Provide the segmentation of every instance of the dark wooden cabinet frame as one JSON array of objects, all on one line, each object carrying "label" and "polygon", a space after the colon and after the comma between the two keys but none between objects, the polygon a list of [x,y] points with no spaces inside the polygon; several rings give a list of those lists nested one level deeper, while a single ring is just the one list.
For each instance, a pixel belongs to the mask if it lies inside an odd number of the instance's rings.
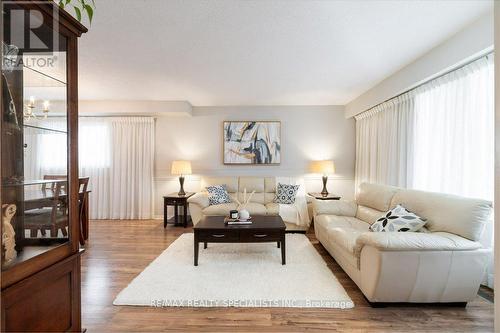
[{"label": "dark wooden cabinet frame", "polygon": [[[1,309],[1,331],[81,331],[80,276],[80,254],[79,239],[80,231],[78,201],[79,190],[78,181],[78,51],[77,39],[88,30],[69,14],[61,9],[53,1],[19,1],[18,6],[23,9],[32,9],[41,12],[47,25],[53,28],[54,13],[57,13],[58,33],[67,39],[67,128],[69,215],[69,241],[32,258],[26,260],[2,272],[1,281],[2,296]],[[0,204],[1,206],[3,189],[0,188]],[[0,133],[2,133],[3,120],[0,124]],[[4,113],[2,102],[2,118]],[[3,156],[0,146],[0,155]]]}]

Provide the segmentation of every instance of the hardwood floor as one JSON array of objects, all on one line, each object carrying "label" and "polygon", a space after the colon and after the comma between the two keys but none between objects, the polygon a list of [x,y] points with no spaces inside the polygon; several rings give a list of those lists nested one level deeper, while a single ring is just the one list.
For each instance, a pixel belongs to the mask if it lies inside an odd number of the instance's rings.
[{"label": "hardwood floor", "polygon": [[158,308],[123,306],[113,306],[112,302],[117,294],[139,273],[180,235],[185,232],[193,232],[190,228],[185,228],[169,226],[165,231],[161,220],[151,221],[91,221],[89,241],[86,245],[86,251],[82,257],[82,306],[83,326],[89,332],[139,332],[182,331],[186,332],[201,331],[231,332],[240,331],[281,332],[326,331],[357,332],[493,332],[493,304],[479,296],[465,308],[430,306],[413,306],[378,308],[371,308],[357,287],[316,240],[313,232],[308,233],[309,238],[354,302],[355,308],[346,310],[334,309],[255,308]]}]

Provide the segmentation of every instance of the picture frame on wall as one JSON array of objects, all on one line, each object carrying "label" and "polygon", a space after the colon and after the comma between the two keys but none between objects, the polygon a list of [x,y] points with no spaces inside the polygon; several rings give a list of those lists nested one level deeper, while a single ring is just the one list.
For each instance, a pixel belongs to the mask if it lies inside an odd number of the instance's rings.
[{"label": "picture frame on wall", "polygon": [[228,165],[279,165],[281,162],[281,121],[223,121],[223,164]]}]

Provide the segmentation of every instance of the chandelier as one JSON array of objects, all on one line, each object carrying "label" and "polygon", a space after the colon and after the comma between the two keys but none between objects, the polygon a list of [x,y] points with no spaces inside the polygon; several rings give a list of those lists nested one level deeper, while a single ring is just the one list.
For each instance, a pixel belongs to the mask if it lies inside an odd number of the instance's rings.
[{"label": "chandelier", "polygon": [[[28,102],[25,106],[25,110],[23,114],[25,121],[29,121],[31,119],[37,119],[41,116],[35,113],[36,103],[35,97],[34,96],[30,96],[30,98]],[[50,109],[50,104],[48,100],[45,100],[42,105],[42,115],[45,120],[48,116]]]}]

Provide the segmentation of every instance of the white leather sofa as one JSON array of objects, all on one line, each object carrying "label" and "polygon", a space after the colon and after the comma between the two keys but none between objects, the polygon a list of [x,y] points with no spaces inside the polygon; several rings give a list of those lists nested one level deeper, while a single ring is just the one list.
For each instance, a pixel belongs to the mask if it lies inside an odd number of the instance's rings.
[{"label": "white leather sofa", "polygon": [[[437,193],[403,189],[394,187],[366,183],[361,185],[355,201],[323,201],[317,200],[313,201],[315,235],[322,244],[357,285],[370,302],[460,303],[464,305],[475,298],[484,275],[489,251],[482,248],[479,239],[486,223],[490,223],[489,219],[492,209],[492,202]],[[428,220],[426,225],[420,232],[371,232],[368,227],[388,210],[394,208],[399,203],[410,211]]]},{"label": "white leather sofa", "polygon": [[[225,185],[228,192],[232,198],[236,198],[243,203],[244,190],[246,189],[248,195],[255,190],[255,192],[246,208],[250,213],[250,215],[279,215],[279,204],[273,202],[275,197],[276,185],[276,177],[202,177],[201,184],[202,191],[197,193],[188,199],[190,213],[195,226],[200,221],[203,216],[228,216],[230,210],[237,209],[238,204],[234,201],[230,203],[209,206],[208,195],[204,187],[212,185]],[[298,225],[284,219],[287,231],[305,231],[309,229],[310,225],[310,218],[307,224]]]}]

